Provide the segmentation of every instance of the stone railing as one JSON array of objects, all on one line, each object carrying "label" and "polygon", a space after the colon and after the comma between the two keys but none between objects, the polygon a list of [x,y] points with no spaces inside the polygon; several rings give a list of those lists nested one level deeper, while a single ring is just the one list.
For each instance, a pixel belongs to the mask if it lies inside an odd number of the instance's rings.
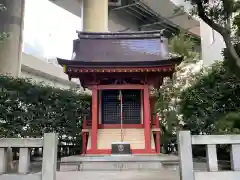
[{"label": "stone railing", "polygon": [[[181,180],[239,180],[240,174],[240,135],[192,135],[191,137],[190,131],[182,131],[178,133],[178,144],[180,160],[180,170]],[[193,166],[192,145],[206,145],[207,159],[208,167],[208,171],[204,172],[200,171],[194,171]],[[218,166],[217,154],[216,145],[219,144],[231,144],[231,165],[232,171],[219,171]]]},{"label": "stone railing", "polygon": [[[57,134],[51,133],[45,133],[43,139],[39,138],[4,138],[0,139],[0,179],[3,180],[39,180],[55,180],[56,178],[56,172],[57,152],[58,138]],[[29,173],[30,163],[30,148],[43,148],[42,172],[33,174]],[[14,147],[20,148],[19,160],[18,169],[18,173],[16,174],[7,174],[7,167],[9,162],[8,161],[7,149]]]}]

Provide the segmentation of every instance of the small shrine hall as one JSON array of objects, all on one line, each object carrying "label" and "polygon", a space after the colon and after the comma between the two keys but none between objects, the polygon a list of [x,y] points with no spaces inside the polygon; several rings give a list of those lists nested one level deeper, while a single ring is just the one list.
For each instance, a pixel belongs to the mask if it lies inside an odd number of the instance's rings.
[{"label": "small shrine hall", "polygon": [[106,33],[78,32],[78,39],[73,41],[73,56],[71,60],[63,59],[58,58],[58,63],[63,67],[64,71],[69,77],[69,79],[75,78],[79,79],[82,87],[92,91],[91,114],[83,123],[82,138],[82,150],[83,154],[112,154],[111,144],[115,142],[125,142],[130,144],[131,154],[156,154],[160,153],[160,134],[159,119],[155,112],[155,105],[156,99],[151,92],[161,86],[164,77],[171,77],[175,70],[175,66],[182,61],[182,57],[170,57],[168,52],[167,41],[162,35],[160,31],[146,31],[148,32]]}]

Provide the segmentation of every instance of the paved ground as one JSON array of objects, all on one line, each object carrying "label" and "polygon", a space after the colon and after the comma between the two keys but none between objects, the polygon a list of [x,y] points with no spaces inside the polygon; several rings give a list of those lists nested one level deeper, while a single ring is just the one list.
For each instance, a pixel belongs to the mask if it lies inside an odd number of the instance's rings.
[{"label": "paved ground", "polygon": [[[133,171],[135,170],[127,171],[79,171],[57,172],[57,176],[56,180],[180,180],[179,174],[178,170],[165,169],[161,169],[159,170],[151,170]],[[40,173],[41,171],[41,163],[39,162],[34,162],[36,163],[31,163],[30,172],[33,173]],[[195,161],[194,165],[196,170],[205,170],[206,163],[196,163]],[[13,172],[11,173],[17,173],[17,164],[16,164]],[[0,180],[5,179],[3,180],[7,180],[10,178],[5,178],[0,177]],[[35,180],[31,178],[29,179],[25,179],[28,180]]]},{"label": "paved ground", "polygon": [[[134,171],[124,171],[120,172],[112,171],[113,172],[107,171],[88,171],[82,172],[77,171],[73,172],[57,172],[56,180],[180,180],[178,173],[175,171],[164,172],[158,171]],[[29,174],[25,176],[17,174],[0,175],[0,179],[3,180],[41,180],[41,177],[40,173],[36,173],[38,174]]]},{"label": "paved ground", "polygon": [[[145,170],[143,171],[75,171],[61,172],[57,172],[57,175],[56,180],[180,180],[178,171],[176,170]],[[41,166],[38,164],[32,163],[30,172],[33,173],[40,173],[41,171]],[[17,171],[17,167],[12,173],[15,174]],[[25,180],[34,180],[30,178],[29,178]],[[6,177],[4,180],[10,179]],[[0,177],[0,180],[2,180],[2,177]]]},{"label": "paved ground", "polygon": [[83,172],[69,172],[65,173],[63,172],[57,173],[57,180],[180,180],[179,175],[177,171],[124,171],[120,172],[112,171],[113,172],[105,171],[87,171]]},{"label": "paved ground", "polygon": [[[127,171],[75,171],[61,172],[57,172],[57,176],[56,180],[180,180],[179,174],[178,170],[165,169],[162,169],[158,170],[151,170],[133,171],[135,170]],[[31,163],[30,172],[33,173],[40,173],[41,171],[41,162],[33,162]],[[194,164],[195,170],[205,170],[206,168],[206,163],[196,162]],[[12,173],[17,173],[17,162],[14,169]],[[4,178],[0,177],[0,180],[5,179],[3,180],[7,180],[10,178]],[[29,180],[34,180],[30,178]]]}]

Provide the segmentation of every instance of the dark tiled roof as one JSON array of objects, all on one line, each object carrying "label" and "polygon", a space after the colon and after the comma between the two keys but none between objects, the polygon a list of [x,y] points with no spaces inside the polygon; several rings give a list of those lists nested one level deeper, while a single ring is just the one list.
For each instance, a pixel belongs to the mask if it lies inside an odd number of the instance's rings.
[{"label": "dark tiled roof", "polygon": [[96,62],[105,61],[109,62],[124,61],[131,61],[135,62],[140,61],[148,61],[163,60],[170,59],[168,56],[168,52],[167,45],[166,41],[162,41],[160,32],[147,32],[125,33],[83,33],[79,32],[79,39],[74,40],[74,47],[75,59],[73,60],[80,61],[87,61]]},{"label": "dark tiled roof", "polygon": [[74,56],[73,60],[67,60],[58,58],[58,63],[61,65],[67,65],[81,67],[96,67],[94,68],[103,67],[154,67],[166,65],[171,65],[178,64],[182,61],[182,57],[169,57],[167,46],[167,42],[162,38],[160,32],[152,31],[147,32],[121,33],[96,33],[78,32],[79,39],[74,40],[73,48]]}]

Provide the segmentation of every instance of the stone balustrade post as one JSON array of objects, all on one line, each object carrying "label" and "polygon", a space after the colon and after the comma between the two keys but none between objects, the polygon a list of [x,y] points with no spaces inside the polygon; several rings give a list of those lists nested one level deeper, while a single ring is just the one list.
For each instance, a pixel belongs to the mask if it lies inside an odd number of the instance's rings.
[{"label": "stone balustrade post", "polygon": [[0,175],[6,172],[7,168],[7,163],[6,152],[6,148],[0,148]]},{"label": "stone balustrade post", "polygon": [[45,133],[44,135],[43,150],[43,154],[42,171],[42,180],[56,180],[56,175],[57,161],[57,157],[58,139],[58,135],[53,133]]}]

